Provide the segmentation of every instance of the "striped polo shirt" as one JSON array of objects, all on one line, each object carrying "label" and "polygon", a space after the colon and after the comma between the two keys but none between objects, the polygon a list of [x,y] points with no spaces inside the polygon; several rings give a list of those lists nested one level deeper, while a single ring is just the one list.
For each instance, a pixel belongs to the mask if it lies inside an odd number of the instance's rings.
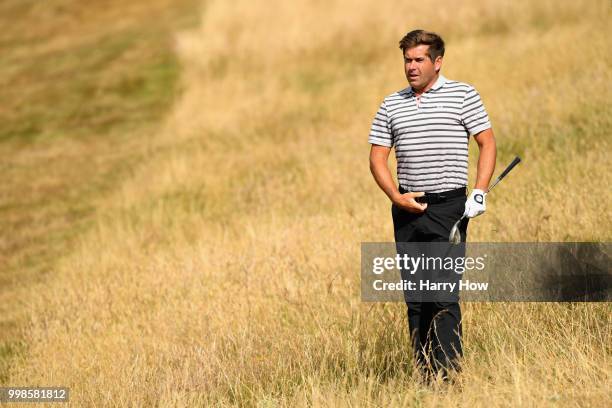
[{"label": "striped polo shirt", "polygon": [[397,177],[401,186],[408,191],[420,191],[436,193],[466,186],[468,181],[468,145],[469,137],[491,127],[489,119],[478,92],[468,84],[447,79],[440,74],[434,85],[417,100],[414,91],[409,87],[385,97],[373,121],[369,136],[369,143],[395,148],[397,163]]}]

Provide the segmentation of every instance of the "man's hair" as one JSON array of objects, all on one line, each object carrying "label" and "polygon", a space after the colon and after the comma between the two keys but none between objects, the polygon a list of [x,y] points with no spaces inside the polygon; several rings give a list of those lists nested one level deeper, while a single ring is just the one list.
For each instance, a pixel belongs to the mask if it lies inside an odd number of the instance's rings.
[{"label": "man's hair", "polygon": [[419,45],[429,45],[428,55],[433,63],[438,56],[444,56],[445,47],[444,42],[438,34],[418,29],[419,30],[414,30],[406,34],[399,42],[399,48],[401,48],[403,53],[408,49],[413,48]]}]

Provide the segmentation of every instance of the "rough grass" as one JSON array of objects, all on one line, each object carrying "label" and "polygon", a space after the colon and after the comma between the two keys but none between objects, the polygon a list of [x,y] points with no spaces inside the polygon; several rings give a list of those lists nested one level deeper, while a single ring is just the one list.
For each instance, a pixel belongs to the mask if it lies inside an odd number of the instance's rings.
[{"label": "rough grass", "polygon": [[179,66],[173,47],[173,31],[190,23],[196,3],[187,1],[175,2],[171,7],[167,1],[135,2],[125,5],[115,1],[92,1],[86,3],[68,0],[34,1],[8,1],[0,3],[2,58],[0,62],[0,85],[4,91],[0,94],[0,170],[4,176],[0,189],[0,382],[5,380],[10,356],[21,349],[19,331],[25,321],[23,304],[28,301],[34,282],[46,282],[53,279],[53,269],[58,259],[70,253],[79,236],[93,225],[96,201],[113,189],[143,156],[148,136],[158,125],[177,94]]},{"label": "rough grass", "polygon": [[[184,93],[165,122],[149,140],[152,154],[99,205],[94,226],[58,265],[53,281],[33,287],[26,341],[29,348],[12,367],[9,383],[60,384],[71,387],[73,401],[79,405],[242,406],[604,406],[609,404],[611,319],[609,304],[464,304],[466,369],[456,386],[425,388],[412,376],[403,304],[364,305],[359,300],[359,242],[392,240],[390,206],[369,175],[367,135],[373,114],[383,96],[406,86],[397,42],[408,29],[421,26],[438,31],[449,40],[444,70],[445,76],[471,83],[479,89],[491,116],[500,147],[499,168],[519,152],[525,161],[490,197],[487,214],[470,225],[470,238],[475,241],[610,241],[609,182],[610,62],[607,58],[610,10],[607,2],[447,2],[417,12],[404,2],[382,5],[364,1],[252,3],[219,1],[207,3],[199,29],[178,35]],[[584,200],[597,190],[599,200]],[[589,46],[576,46],[576,38]]]}]

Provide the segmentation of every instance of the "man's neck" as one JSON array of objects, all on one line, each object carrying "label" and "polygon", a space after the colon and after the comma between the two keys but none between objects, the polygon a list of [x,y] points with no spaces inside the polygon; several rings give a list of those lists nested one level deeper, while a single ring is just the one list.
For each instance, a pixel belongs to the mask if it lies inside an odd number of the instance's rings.
[{"label": "man's neck", "polygon": [[429,83],[419,90],[413,88],[413,90],[416,96],[420,97],[421,95],[431,89],[438,79],[440,74],[438,72],[435,76]]}]

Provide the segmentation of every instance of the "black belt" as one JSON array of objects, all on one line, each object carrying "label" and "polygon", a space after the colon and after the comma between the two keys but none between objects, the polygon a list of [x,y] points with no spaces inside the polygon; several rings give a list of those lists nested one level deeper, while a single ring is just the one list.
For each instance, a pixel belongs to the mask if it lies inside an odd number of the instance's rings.
[{"label": "black belt", "polygon": [[[466,195],[466,187],[462,187],[457,189],[445,191],[440,193],[425,193],[425,195],[421,197],[416,197],[415,201],[422,203],[434,204],[443,202],[449,199],[455,198],[463,196],[464,198]],[[400,193],[404,194],[410,191],[404,189],[402,186],[399,186]]]}]

